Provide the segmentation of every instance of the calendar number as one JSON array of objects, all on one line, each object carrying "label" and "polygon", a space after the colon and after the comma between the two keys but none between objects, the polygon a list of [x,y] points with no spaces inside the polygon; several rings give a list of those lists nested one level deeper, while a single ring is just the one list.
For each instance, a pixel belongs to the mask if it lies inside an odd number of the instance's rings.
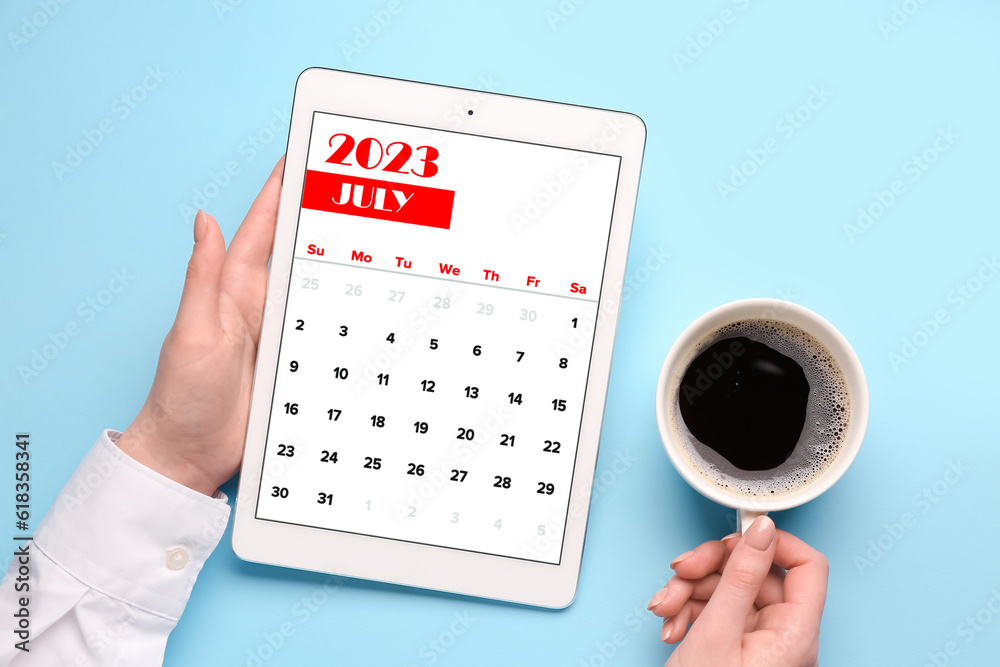
[{"label": "calendar number", "polygon": [[373,427],[382,428],[385,426],[385,417],[378,415],[372,415],[371,420]]},{"label": "calendar number", "polygon": [[332,506],[333,502],[333,497],[332,493],[318,492],[317,504],[324,504]]},{"label": "calendar number", "polygon": [[375,457],[365,457],[365,461],[364,468],[376,470],[381,469],[381,458]]},{"label": "calendar number", "polygon": [[452,469],[451,474],[450,481],[460,482],[464,482],[467,476],[468,471],[464,470]]},{"label": "calendar number", "polygon": [[466,386],[465,391],[466,397],[473,399],[478,398],[479,394],[479,388],[472,386]]},{"label": "calendar number", "polygon": [[298,415],[298,403],[285,403],[284,407],[286,414],[294,415]]},{"label": "calendar number", "polygon": [[290,458],[294,456],[294,446],[292,445],[279,444],[277,454],[279,456],[284,456]]},{"label": "calendar number", "polygon": [[578,320],[578,318],[572,318],[572,320],[571,320],[573,328],[577,328]]},{"label": "calendar number", "polygon": [[566,401],[563,399],[554,399],[552,402],[553,410],[558,411],[566,411]]},{"label": "calendar number", "polygon": [[415,432],[421,434],[426,434],[428,431],[428,423],[426,422],[419,421],[414,423]]},{"label": "calendar number", "polygon": [[304,326],[305,324],[304,320],[300,319],[296,320],[296,325],[295,330],[301,331],[304,330]]},{"label": "calendar number", "polygon": [[520,320],[533,322],[537,319],[537,315],[536,311],[532,310],[522,309],[520,312]]},{"label": "calendar number", "polygon": [[383,386],[387,386],[389,382],[389,374],[381,373],[377,377],[377,381],[379,385]]},{"label": "calendar number", "polygon": [[568,366],[568,359],[566,358],[560,358],[559,363],[559,368],[562,369],[566,369]]},{"label": "calendar number", "polygon": [[459,519],[459,513],[455,512],[453,512],[451,522],[454,523],[458,523]]},{"label": "calendar number", "polygon": [[[381,170],[394,173],[407,173],[406,167],[415,151],[418,155],[418,168],[410,168],[409,172],[419,177],[428,178],[434,176],[438,171],[438,166],[435,161],[441,156],[435,147],[425,145],[419,146],[414,150],[409,144],[396,140],[383,149],[381,142],[371,136],[356,142],[350,134],[338,133],[330,137],[327,145],[335,150],[325,162],[349,167],[353,163],[346,161],[353,151],[357,164],[367,170],[375,169],[381,165],[384,158],[389,160]],[[391,152],[394,147],[398,147],[395,153]],[[423,156],[419,155],[422,150]]]},{"label": "calendar number", "polygon": [[494,306],[491,304],[481,303],[477,303],[477,314],[488,315],[492,315],[494,311]]},{"label": "calendar number", "polygon": [[434,350],[438,349],[439,345],[438,343],[438,339],[434,338],[433,338],[429,340],[431,341],[429,346],[431,350]]},{"label": "calendar number", "polygon": [[315,290],[319,289],[319,279],[315,278],[303,278],[302,289],[310,289]]},{"label": "calendar number", "polygon": [[344,337],[348,336],[348,327],[343,325],[340,326],[339,336]]},{"label": "calendar number", "polygon": [[337,421],[342,413],[342,411],[338,409],[331,409],[327,411],[329,421]]},{"label": "calendar number", "polygon": [[323,462],[338,463],[338,452],[331,452],[327,450],[323,450],[321,454],[320,461]]},{"label": "calendar number", "polygon": [[299,364],[298,362],[294,360],[290,362],[290,372],[296,372],[299,368]]},{"label": "calendar number", "polygon": [[425,380],[427,379],[421,381],[422,392],[434,393],[436,384],[434,380]]},{"label": "calendar number", "polygon": [[509,403],[513,405],[514,404],[521,405],[523,401],[523,397],[521,393],[514,393],[512,392],[508,394]]},{"label": "calendar number", "polygon": [[343,133],[339,133],[330,137],[328,144],[332,149],[335,138],[342,137],[343,139],[338,147],[330,157],[325,161],[334,164],[347,165],[351,164],[343,161],[350,153],[354,147],[355,141],[351,136]]},{"label": "calendar number", "polygon": [[335,379],[339,379],[343,380],[348,378],[349,372],[346,367],[337,367],[333,370]]},{"label": "calendar number", "polygon": [[[365,169],[373,169],[381,163],[383,157],[388,151],[383,149],[381,142],[374,138],[368,137],[357,143],[355,155],[358,165]],[[328,158],[327,162],[346,166],[352,164],[343,160],[350,155],[355,145],[354,138],[347,134],[339,133],[332,136],[328,143],[332,149],[335,138],[343,137],[342,141],[333,154]],[[401,165],[395,165],[404,150],[400,149],[384,170],[398,172]],[[402,165],[406,162],[411,151],[407,151],[403,158]],[[374,157],[374,149],[377,145],[377,157]],[[395,141],[390,147],[400,143]]]},{"label": "calendar number", "polygon": [[289,494],[289,491],[287,487],[272,486],[271,496],[274,497],[283,498],[287,498]]},{"label": "calendar number", "polygon": [[560,453],[561,442],[557,441],[545,440],[544,445],[543,451],[553,453]]},{"label": "calendar number", "polygon": [[536,493],[546,495],[552,495],[554,492],[554,485],[551,483],[538,482],[538,487]]},{"label": "calendar number", "polygon": [[525,352],[521,351],[516,351],[517,356],[516,361],[516,362],[520,362],[523,358],[525,354]]},{"label": "calendar number", "polygon": [[[382,156],[386,153],[382,149],[382,142],[372,137],[367,137],[358,142],[358,149],[354,152],[354,156],[358,159],[358,165],[363,169],[373,169],[378,166],[382,161]],[[372,156],[374,152],[372,149],[378,145],[378,157],[373,160]],[[387,171],[392,165],[391,161],[386,167]]]},{"label": "calendar number", "polygon": [[461,439],[469,441],[473,440],[475,435],[474,430],[470,428],[469,429],[458,427],[458,433],[456,439]]},{"label": "calendar number", "polygon": [[[359,166],[366,169],[373,169],[380,164],[384,154],[382,144],[376,139],[370,137],[361,140],[358,144],[355,154]],[[377,157],[373,157],[375,152],[373,150],[376,145],[378,152]]]},{"label": "calendar number", "polygon": [[401,302],[405,296],[405,292],[402,291],[390,290],[389,295],[388,301],[397,302]]},{"label": "calendar number", "polygon": [[511,478],[503,476],[494,476],[494,482],[493,487],[497,488],[510,489],[511,487]]},{"label": "calendar number", "polygon": [[474,356],[480,356],[482,353],[482,346],[480,345],[476,345],[472,348],[472,352]]},{"label": "calendar number", "polygon": [[501,434],[501,438],[500,445],[514,447],[515,437],[517,436],[505,434]]},{"label": "calendar number", "polygon": [[498,530],[502,529],[502,519],[498,519],[494,522],[493,526]]},{"label": "calendar number", "polygon": [[408,468],[406,474],[410,475],[423,476],[425,472],[425,469],[423,464],[408,463]]},{"label": "calendar number", "polygon": [[438,171],[438,165],[434,162],[439,156],[439,152],[436,148],[429,146],[418,146],[417,151],[424,149],[424,157],[418,158],[423,165],[420,172],[411,169],[411,173],[419,177],[423,177],[428,178],[434,176]]},{"label": "calendar number", "polygon": [[450,298],[444,297],[434,297],[432,307],[440,309],[450,309]]},{"label": "calendar number", "polygon": [[358,284],[347,284],[345,294],[353,296],[362,296],[362,285]]},{"label": "calendar number", "polygon": [[412,154],[412,149],[408,144],[398,141],[389,144],[386,148],[386,156],[388,157],[391,149],[395,146],[399,146],[399,149],[383,170],[396,173],[405,173],[402,169]]},{"label": "calendar number", "polygon": [[395,341],[395,337],[394,333],[390,333],[386,338],[385,340],[390,343],[394,343]]}]

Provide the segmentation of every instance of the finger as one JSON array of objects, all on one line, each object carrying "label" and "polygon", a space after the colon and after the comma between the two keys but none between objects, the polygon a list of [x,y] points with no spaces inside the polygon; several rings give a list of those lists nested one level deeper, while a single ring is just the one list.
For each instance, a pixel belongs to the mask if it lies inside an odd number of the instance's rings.
[{"label": "finger", "polygon": [[234,299],[248,322],[259,321],[268,277],[267,264],[272,252],[284,161],[284,156],[275,166],[232,241],[227,255],[223,278],[223,290]]},{"label": "finger", "polygon": [[[784,602],[784,586],[785,570],[773,563],[771,569],[763,584],[756,600],[756,606],[759,608]],[[741,533],[735,533],[721,540],[727,550],[720,571],[724,570],[732,552],[739,540],[734,538],[740,537]]]},{"label": "finger", "polygon": [[265,268],[271,252],[285,158],[283,156],[276,164],[267,180],[249,210],[243,222],[233,238],[229,250],[229,257],[239,265],[255,268]]},{"label": "finger", "polygon": [[829,572],[829,565],[825,556],[798,538],[784,531],[778,531],[774,560],[775,564],[787,570],[784,581],[784,601],[801,606],[805,622],[819,624],[826,598]]},{"label": "finger", "polygon": [[713,634],[731,639],[742,635],[748,615],[754,610],[754,603],[770,570],[775,549],[776,535],[773,521],[765,515],[755,520],[752,526],[738,541],[727,563],[715,592],[709,601],[702,615],[702,624],[713,628]]},{"label": "finger", "polygon": [[739,538],[742,537],[742,533],[736,532],[722,538],[721,542],[725,548],[721,564],[718,570],[721,573],[724,569],[728,561],[732,554],[735,547],[739,542]]},{"label": "finger", "polygon": [[225,240],[217,223],[213,217],[199,210],[195,220],[194,231],[196,241],[188,264],[185,283],[176,319],[176,326],[180,329],[196,330],[218,323],[220,319],[219,310],[219,295],[222,270],[225,259]]},{"label": "finger", "polygon": [[675,617],[670,634],[670,643],[678,642],[683,639],[688,630],[688,626],[696,622],[703,611],[707,604],[705,601],[697,600],[690,600],[685,606]]},{"label": "finger", "polygon": [[[668,609],[679,608],[690,592],[680,580],[698,581],[721,572],[736,542],[733,538],[738,537],[740,533],[735,533],[717,541],[710,541],[697,546],[694,550],[684,553],[671,562],[671,566],[677,573],[660,592],[655,595],[647,607],[658,615],[665,616],[670,614],[659,613],[663,603],[669,603]],[[674,593],[670,592],[672,581],[675,588]],[[714,576],[711,581],[718,582],[718,576]],[[704,599],[710,598],[710,590]],[[670,594],[670,600],[666,599]]]},{"label": "finger", "polygon": [[682,639],[691,620],[691,615],[694,608],[690,605],[685,605],[677,615],[665,620],[663,626],[661,633],[661,640],[668,643],[676,643]]},{"label": "finger", "polygon": [[716,540],[703,543],[691,551],[683,554],[671,562],[671,566],[679,576],[688,579],[699,579],[711,573],[720,571],[727,555],[726,547],[723,542]]},{"label": "finger", "polygon": [[772,565],[771,569],[764,581],[761,587],[755,602],[757,607],[761,609],[767,606],[783,603],[785,601],[784,592],[784,584],[785,574],[784,570],[776,565]]},{"label": "finger", "polygon": [[[669,615],[661,613],[662,608],[678,609],[691,593],[693,584],[684,581],[695,582],[713,574],[712,582],[716,582],[735,543],[734,537],[740,537],[738,532],[725,537],[720,541],[710,541],[699,545],[694,549],[675,558],[670,565],[677,573],[651,600],[647,608],[662,616]],[[708,592],[703,599],[710,597],[712,590],[702,589]],[[669,607],[662,606],[669,603]]]},{"label": "finger", "polygon": [[721,578],[719,574],[713,572],[708,576],[698,580],[689,580],[676,576],[671,579],[661,592],[664,593],[657,603],[649,606],[650,611],[655,615],[662,617],[669,617],[677,614],[690,599],[705,601],[710,598]]}]

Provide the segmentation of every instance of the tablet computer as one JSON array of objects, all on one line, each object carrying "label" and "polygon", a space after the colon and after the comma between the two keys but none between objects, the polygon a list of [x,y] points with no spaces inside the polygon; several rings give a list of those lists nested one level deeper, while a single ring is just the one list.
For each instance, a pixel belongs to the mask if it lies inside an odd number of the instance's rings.
[{"label": "tablet computer", "polygon": [[564,607],[574,599],[578,580],[645,134],[642,120],[630,114],[325,69],[308,69],[297,81],[233,532],[234,552],[248,560],[550,607]]}]

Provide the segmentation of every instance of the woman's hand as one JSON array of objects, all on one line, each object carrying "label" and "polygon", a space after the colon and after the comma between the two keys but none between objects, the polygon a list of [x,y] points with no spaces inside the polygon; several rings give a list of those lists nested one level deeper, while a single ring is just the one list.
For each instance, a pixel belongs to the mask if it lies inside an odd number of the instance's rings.
[{"label": "woman's hand", "polygon": [[676,573],[651,601],[649,607],[654,614],[665,618],[661,637],[668,643],[681,642],[667,662],[667,667],[748,667],[752,666],[815,667],[818,663],[818,644],[821,618],[827,591],[828,563],[823,555],[789,533],[776,530],[772,520],[765,516],[757,518],[745,535],[734,534],[720,541],[706,542],[670,563]]},{"label": "woman's hand", "polygon": [[194,225],[194,248],[188,265],[186,280],[176,319],[163,344],[152,388],[138,416],[117,441],[117,446],[139,462],[173,480],[210,496],[236,472],[240,462],[246,433],[254,369],[268,277],[268,262],[272,248],[284,162],[282,157],[273,170],[232,241],[227,252],[223,235],[215,219],[199,210]]}]

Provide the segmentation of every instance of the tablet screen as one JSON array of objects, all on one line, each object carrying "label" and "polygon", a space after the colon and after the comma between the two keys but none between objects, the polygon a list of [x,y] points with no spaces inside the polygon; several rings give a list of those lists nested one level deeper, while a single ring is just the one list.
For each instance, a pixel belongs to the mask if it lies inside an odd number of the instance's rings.
[{"label": "tablet screen", "polygon": [[256,511],[258,519],[555,564],[561,561],[564,525],[571,511],[570,494],[620,164],[618,156],[463,133],[462,118],[453,115],[454,132],[318,112],[313,117]]}]

